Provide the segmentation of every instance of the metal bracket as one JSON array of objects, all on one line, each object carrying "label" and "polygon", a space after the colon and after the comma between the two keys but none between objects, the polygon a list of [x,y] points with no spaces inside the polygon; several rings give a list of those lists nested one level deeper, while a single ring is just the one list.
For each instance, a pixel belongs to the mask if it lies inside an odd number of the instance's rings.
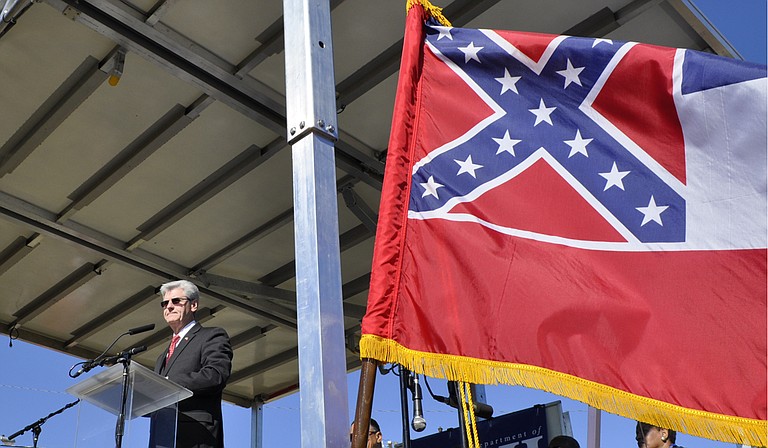
[{"label": "metal bracket", "polygon": [[308,125],[306,121],[303,120],[298,123],[298,126],[289,127],[287,140],[290,146],[310,133],[314,133],[323,137],[332,142],[336,142],[338,139],[338,131],[334,125],[329,123],[322,119],[316,119],[313,124]]}]

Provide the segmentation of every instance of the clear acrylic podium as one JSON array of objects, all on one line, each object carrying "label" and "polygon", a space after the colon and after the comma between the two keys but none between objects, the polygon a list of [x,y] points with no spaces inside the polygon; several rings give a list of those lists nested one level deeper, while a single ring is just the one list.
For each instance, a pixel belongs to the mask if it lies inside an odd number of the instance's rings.
[{"label": "clear acrylic podium", "polygon": [[124,365],[119,363],[67,389],[66,391],[93,406],[82,405],[78,426],[77,447],[97,447],[114,446],[119,430],[121,435],[121,446],[127,448],[139,447],[144,448],[148,447],[150,419],[139,419],[135,425],[132,419],[154,413],[151,424],[155,426],[153,445],[158,448],[175,448],[175,440],[178,402],[193,395],[191,391],[161,376],[139,364],[131,362],[127,367],[128,372],[125,407],[124,423],[120,429],[124,370]]}]

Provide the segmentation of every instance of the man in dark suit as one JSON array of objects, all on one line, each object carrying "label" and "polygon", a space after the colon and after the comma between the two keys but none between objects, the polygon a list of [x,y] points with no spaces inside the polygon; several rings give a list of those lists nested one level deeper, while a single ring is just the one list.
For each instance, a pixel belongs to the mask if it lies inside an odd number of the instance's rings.
[{"label": "man in dark suit", "polygon": [[[174,337],[168,348],[156,361],[155,372],[192,391],[194,395],[178,403],[178,421],[176,433],[176,448],[223,448],[222,393],[231,372],[232,349],[226,331],[216,327],[203,327],[195,321],[194,314],[199,306],[199,290],[192,282],[181,280],[161,285],[163,317],[173,331]],[[164,421],[159,413],[152,418],[150,434],[150,448],[161,447],[161,432],[172,431],[173,422]]]}]

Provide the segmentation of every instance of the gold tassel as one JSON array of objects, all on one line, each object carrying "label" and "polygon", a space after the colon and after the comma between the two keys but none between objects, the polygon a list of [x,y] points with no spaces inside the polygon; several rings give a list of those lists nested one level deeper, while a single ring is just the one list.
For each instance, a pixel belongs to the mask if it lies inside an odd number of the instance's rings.
[{"label": "gold tassel", "polygon": [[467,435],[468,444],[469,448],[479,448],[479,441],[476,442],[477,438],[476,433],[476,427],[474,419],[474,413],[472,408],[471,399],[468,401],[465,395],[465,390],[468,383],[461,382],[457,382],[457,386],[459,389],[463,415],[464,419],[465,432]]},{"label": "gold tassel", "polygon": [[479,359],[411,350],[392,340],[367,334],[362,336],[360,343],[361,358],[371,358],[387,363],[399,363],[409,370],[432,377],[478,384],[498,384],[517,385],[542,390],[582,402],[599,409],[631,419],[640,419],[660,427],[671,428],[694,436],[752,446],[768,446],[768,428],[765,421],[717,414],[683,407],[637,395],[570,375],[536,366]]},{"label": "gold tassel", "polygon": [[439,23],[444,26],[448,27],[452,26],[450,22],[443,16],[442,12],[442,8],[432,5],[429,0],[407,0],[406,5],[406,14],[413,7],[417,5],[421,5],[429,16],[435,19]]}]

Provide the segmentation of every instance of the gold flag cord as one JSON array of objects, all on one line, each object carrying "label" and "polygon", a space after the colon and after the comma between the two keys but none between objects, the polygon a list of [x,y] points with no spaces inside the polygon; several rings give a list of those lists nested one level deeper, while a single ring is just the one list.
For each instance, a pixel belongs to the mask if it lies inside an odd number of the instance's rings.
[{"label": "gold flag cord", "polygon": [[480,448],[479,436],[478,434],[473,401],[471,391],[471,384],[464,382],[457,382],[460,392],[460,397],[462,404],[462,409],[469,448]]}]

